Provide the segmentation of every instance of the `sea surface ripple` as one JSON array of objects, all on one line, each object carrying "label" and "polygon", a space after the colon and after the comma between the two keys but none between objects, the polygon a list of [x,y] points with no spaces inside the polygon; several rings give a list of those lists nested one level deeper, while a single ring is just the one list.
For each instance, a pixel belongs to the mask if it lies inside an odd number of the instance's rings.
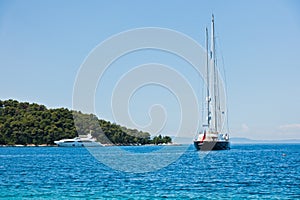
[{"label": "sea surface ripple", "polygon": [[[137,199],[246,199],[300,199],[300,144],[235,144],[230,151],[218,151],[210,152],[205,156],[196,152],[192,146],[175,162],[160,170],[146,173],[130,173],[114,170],[106,166],[93,157],[86,148],[35,147],[0,147],[0,199],[7,199]],[[133,146],[121,148],[128,151],[141,153],[155,151],[163,147],[155,146]],[[170,153],[181,152],[183,146],[171,146]],[[102,147],[113,152],[116,147]]]}]

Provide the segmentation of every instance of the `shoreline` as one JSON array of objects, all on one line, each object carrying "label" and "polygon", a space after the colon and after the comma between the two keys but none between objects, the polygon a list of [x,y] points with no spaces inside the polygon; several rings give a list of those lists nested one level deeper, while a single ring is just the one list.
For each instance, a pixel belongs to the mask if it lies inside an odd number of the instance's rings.
[{"label": "shoreline", "polygon": [[0,147],[57,147],[57,145],[43,144],[39,145],[31,144],[23,145],[17,144],[13,144],[15,145],[0,145]]},{"label": "shoreline", "polygon": [[[116,144],[102,144],[102,147],[105,147],[120,146],[124,147],[129,146],[180,146],[184,144],[172,143],[168,143],[170,144],[147,144],[143,145],[139,144],[133,144],[129,145],[131,144],[126,145]],[[23,145],[19,144],[15,144],[13,145],[0,145],[0,147],[59,147],[58,145],[54,144],[42,144],[38,145],[32,144]]]}]

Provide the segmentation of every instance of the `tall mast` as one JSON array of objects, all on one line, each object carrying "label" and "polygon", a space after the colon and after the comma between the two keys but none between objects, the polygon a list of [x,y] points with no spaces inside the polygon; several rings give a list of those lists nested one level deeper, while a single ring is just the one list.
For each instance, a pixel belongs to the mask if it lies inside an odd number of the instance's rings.
[{"label": "tall mast", "polygon": [[210,99],[211,101],[210,96],[210,91],[209,93],[210,88],[210,84],[209,80],[210,82],[209,75],[209,49],[208,44],[209,46],[208,41],[208,30],[206,27],[206,59],[207,81],[207,98],[206,96],[207,100],[207,120],[208,130],[210,127]]},{"label": "tall mast", "polygon": [[214,21],[214,15],[212,15],[211,33],[211,58],[213,62],[213,71],[214,89],[214,120],[215,130],[217,133],[218,129],[218,125],[217,108],[217,81],[216,76],[217,72],[216,71],[215,48],[215,44]]}]

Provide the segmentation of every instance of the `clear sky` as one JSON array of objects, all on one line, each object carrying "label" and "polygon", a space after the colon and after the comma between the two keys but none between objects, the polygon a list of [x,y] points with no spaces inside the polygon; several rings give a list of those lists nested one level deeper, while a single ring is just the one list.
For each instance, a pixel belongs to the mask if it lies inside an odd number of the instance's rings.
[{"label": "clear sky", "polygon": [[[111,36],[130,29],[145,27],[159,27],[171,29],[184,33],[204,46],[205,42],[205,27],[210,26],[211,13],[214,13],[216,22],[216,32],[218,43],[218,53],[222,53],[225,63],[228,93],[229,121],[232,137],[245,137],[253,139],[300,139],[300,3],[296,0],[287,0],[211,1],[147,0],[67,1],[51,0],[47,1],[29,0],[24,1],[0,0],[0,100],[12,98],[17,100],[40,103],[52,108],[59,107],[72,108],[72,97],[74,81],[82,63],[91,51],[101,42]],[[187,64],[178,57],[162,52],[147,50],[123,58],[114,63],[98,86],[96,97],[97,116],[114,122],[110,107],[109,96],[120,76],[139,64],[153,62],[167,64],[180,72],[190,81],[197,93],[202,91],[197,83],[201,83]],[[177,128],[178,115],[178,104],[170,92],[166,92],[163,88],[148,86],[143,93],[138,92],[133,95],[130,107],[131,113],[136,122],[143,126],[147,125],[149,106],[158,103],[167,103],[164,108],[170,118],[163,133],[170,135]],[[158,98],[162,102],[156,102]]]}]

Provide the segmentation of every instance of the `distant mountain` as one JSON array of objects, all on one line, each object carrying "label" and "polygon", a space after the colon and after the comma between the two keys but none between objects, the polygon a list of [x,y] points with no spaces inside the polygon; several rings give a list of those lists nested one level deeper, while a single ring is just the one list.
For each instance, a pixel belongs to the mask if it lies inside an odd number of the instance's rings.
[{"label": "distant mountain", "polygon": [[[296,139],[282,140],[255,140],[247,138],[235,137],[234,138],[230,138],[230,142],[233,144],[249,144],[266,143],[300,143],[300,139]],[[172,141],[173,139],[174,143],[183,144],[193,144],[193,138],[183,137],[178,137],[172,136]]]},{"label": "distant mountain", "polygon": [[230,139],[231,143],[236,144],[248,144],[265,143],[300,143],[300,139],[296,139],[280,140],[254,140],[247,138],[243,138],[235,137],[237,138],[232,138]]},{"label": "distant mountain", "polygon": [[192,144],[193,142],[193,138],[185,137],[177,137],[173,136],[171,137],[173,142],[177,144]]},{"label": "distant mountain", "polygon": [[230,141],[233,143],[257,143],[258,141],[259,140],[254,140],[246,138],[243,138],[238,137],[234,138],[230,138]]}]

